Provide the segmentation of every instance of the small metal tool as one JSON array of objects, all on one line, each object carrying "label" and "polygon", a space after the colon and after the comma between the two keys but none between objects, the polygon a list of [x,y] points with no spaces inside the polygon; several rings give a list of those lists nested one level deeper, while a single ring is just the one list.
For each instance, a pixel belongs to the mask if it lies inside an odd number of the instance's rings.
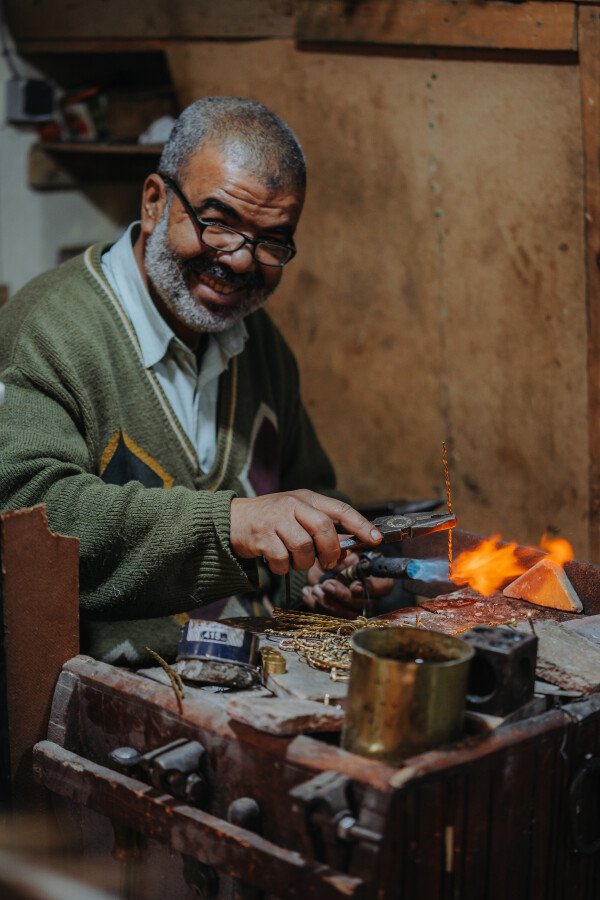
[{"label": "small metal tool", "polygon": [[[383,543],[390,543],[434,533],[440,531],[446,531],[456,526],[457,520],[455,515],[448,513],[436,513],[416,512],[399,515],[393,515],[376,518],[372,523],[383,535]],[[340,549],[345,550],[360,550],[371,546],[361,541],[357,537],[351,536],[340,541]]]}]

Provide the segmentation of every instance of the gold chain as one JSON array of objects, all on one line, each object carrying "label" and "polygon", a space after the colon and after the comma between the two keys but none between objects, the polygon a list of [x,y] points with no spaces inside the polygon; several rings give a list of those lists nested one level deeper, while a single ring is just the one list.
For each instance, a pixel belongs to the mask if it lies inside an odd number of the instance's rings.
[{"label": "gold chain", "polygon": [[273,616],[276,620],[274,627],[266,629],[265,634],[282,638],[279,646],[281,650],[296,652],[309,666],[335,674],[335,680],[340,680],[348,675],[351,667],[351,654],[350,638],[355,631],[363,627],[377,628],[390,626],[409,627],[402,623],[392,622],[388,620],[370,620],[362,616],[350,621],[324,615],[289,611],[276,608],[273,612]]},{"label": "gold chain", "polygon": [[[444,476],[447,498],[448,513],[452,515],[452,497],[447,456],[446,444],[443,441],[442,446]],[[448,537],[448,555],[449,577],[451,579],[452,572],[453,556],[452,533],[452,527],[447,531]]]}]

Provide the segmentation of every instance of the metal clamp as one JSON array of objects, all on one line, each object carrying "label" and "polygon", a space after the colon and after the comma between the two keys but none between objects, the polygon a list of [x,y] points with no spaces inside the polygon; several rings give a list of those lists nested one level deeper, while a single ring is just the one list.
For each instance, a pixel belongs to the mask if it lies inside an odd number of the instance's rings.
[{"label": "metal clamp", "polygon": [[202,806],[207,803],[209,794],[208,757],[206,750],[198,741],[189,741],[183,738],[143,754],[130,747],[119,747],[110,752],[110,759],[113,767],[124,774],[135,776],[141,772],[146,774],[151,784],[158,790],[164,791],[190,804]]}]

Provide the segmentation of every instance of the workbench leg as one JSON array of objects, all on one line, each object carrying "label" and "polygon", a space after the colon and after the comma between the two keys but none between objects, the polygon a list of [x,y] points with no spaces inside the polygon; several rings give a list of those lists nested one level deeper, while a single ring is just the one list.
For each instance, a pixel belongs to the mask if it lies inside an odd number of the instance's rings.
[{"label": "workbench leg", "polygon": [[63,663],[79,653],[79,541],[75,538],[60,536],[49,531],[45,507],[41,505],[31,508],[2,514],[0,538],[7,712],[10,750],[11,794],[12,808],[19,810],[38,810],[46,807],[46,792],[32,780],[32,748],[36,742],[45,739],[53,694]]}]

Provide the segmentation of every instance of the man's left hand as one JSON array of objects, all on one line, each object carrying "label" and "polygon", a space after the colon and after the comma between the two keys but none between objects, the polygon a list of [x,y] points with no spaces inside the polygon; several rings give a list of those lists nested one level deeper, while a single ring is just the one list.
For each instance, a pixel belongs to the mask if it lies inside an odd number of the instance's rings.
[{"label": "man's left hand", "polygon": [[[348,619],[354,619],[366,609],[370,609],[375,599],[389,594],[393,587],[393,579],[368,577],[364,584],[358,580],[353,582],[349,587],[332,577],[320,583],[324,570],[316,562],[308,572],[308,584],[303,590],[303,601],[308,608],[316,612]],[[358,562],[358,554],[348,554],[333,572],[340,571]]]}]

